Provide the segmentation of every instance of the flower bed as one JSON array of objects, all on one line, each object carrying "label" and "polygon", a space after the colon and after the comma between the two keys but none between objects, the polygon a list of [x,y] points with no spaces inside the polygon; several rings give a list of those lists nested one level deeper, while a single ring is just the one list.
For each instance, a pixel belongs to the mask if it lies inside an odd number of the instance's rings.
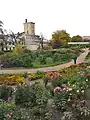
[{"label": "flower bed", "polygon": [[[59,112],[59,113],[58,117],[63,119],[60,120],[71,120],[69,119],[73,118],[76,120],[90,120],[90,110],[87,105],[87,101],[85,100],[84,99],[84,91],[88,88],[89,82],[89,80],[88,80],[82,76],[79,78],[80,76],[75,77],[71,83],[71,80],[69,81],[63,79],[58,72],[54,72],[54,73],[51,72],[46,75],[46,79],[48,79],[52,84],[52,88],[47,89],[47,85],[45,89],[45,87],[40,85],[41,84],[36,83],[30,86],[26,85],[20,85],[15,88],[15,90],[12,90],[10,87],[0,86],[0,99],[4,100],[4,102],[0,102],[0,116],[1,120],[9,120],[7,119],[16,120],[39,120],[41,117],[41,120],[52,120],[57,120],[57,115],[55,112],[53,117],[53,114],[54,111]],[[8,101],[10,97],[12,98],[12,101]],[[52,90],[53,94],[52,96],[51,92]],[[53,85],[53,81],[55,82]],[[50,91],[50,95],[49,93]],[[54,118],[55,115],[55,119]]]},{"label": "flower bed", "polygon": [[25,83],[26,79],[27,76],[32,82],[32,80],[36,80],[44,77],[45,73],[43,72],[38,71],[35,73],[26,74],[28,75],[25,77],[25,74],[15,74],[17,75],[13,74],[14,75],[8,74],[10,75],[6,74],[8,75],[4,74],[0,75],[0,85],[4,84],[9,85],[18,85],[20,82],[21,84]]},{"label": "flower bed", "polygon": [[25,81],[24,77],[23,77],[19,75],[4,75],[0,76],[0,86],[1,84],[12,85],[16,85],[20,83],[25,83]]},{"label": "flower bed", "polygon": [[[24,74],[16,75],[1,75],[0,77],[0,120],[10,120],[8,119],[15,120],[41,120],[56,120],[60,119],[61,117],[61,120],[90,120],[90,109],[88,105],[88,102],[86,97],[88,97],[90,88],[90,70],[87,66],[83,64],[78,64],[80,65],[73,65],[67,68],[61,69],[60,71],[50,72],[42,73],[44,72],[37,71],[37,73],[32,74],[32,73],[27,75],[30,79],[31,81],[34,80],[41,78],[43,79],[45,84],[43,84],[43,85],[36,82],[33,83],[35,84],[25,85],[27,84],[17,85],[20,83],[25,83],[25,78]],[[16,85],[16,87],[14,88],[7,85]],[[6,87],[5,85],[1,85],[2,84],[6,84]],[[57,118],[58,115],[58,119]]]},{"label": "flower bed", "polygon": [[[90,71],[85,65],[79,64],[81,65],[74,65],[68,68],[66,68],[56,72],[49,72],[45,73],[38,71],[37,73],[33,74],[28,74],[28,76],[31,80],[35,80],[36,79],[41,78],[44,80],[45,84],[42,85],[36,82],[33,84],[27,85],[21,84],[23,85],[18,85],[16,88],[12,89],[9,86],[7,87],[1,85],[0,88],[0,101],[4,101],[5,102],[0,102],[0,119],[3,120],[9,120],[7,119],[16,120],[42,120],[58,120],[60,118],[62,119],[60,120],[90,120],[90,109],[88,106],[88,104],[85,93],[90,87]],[[24,80],[24,75],[4,75],[0,77],[3,84],[3,80],[7,85],[7,82],[8,84],[13,85],[11,84],[12,82],[10,81],[14,81],[13,84],[17,84]],[[8,80],[10,83],[8,83],[7,81]],[[5,80],[3,79],[6,79],[6,82]],[[57,115],[58,117],[58,119],[57,119]],[[22,81],[21,79],[22,77]]]},{"label": "flower bed", "polygon": [[[63,115],[62,119],[65,120],[70,120],[71,118],[77,120],[89,120],[90,118],[90,108],[88,106],[89,103],[87,101],[86,92],[90,87],[90,74],[87,74],[87,72],[90,73],[90,69],[88,72],[87,69],[87,68],[81,64],[79,65],[71,66],[71,67],[64,69],[61,70],[59,74],[59,72],[56,74],[60,77],[58,78],[57,76],[55,80],[54,73],[56,72],[49,72],[47,73],[44,81],[45,81],[45,86],[50,92],[50,93],[54,100],[54,103],[59,112],[61,112]],[[89,96],[89,93],[88,94]]]},{"label": "flower bed", "polygon": [[[68,78],[69,80],[69,76],[71,80],[71,76],[75,75],[76,74],[81,74],[82,75],[84,71],[86,75],[89,79],[89,77],[90,72],[89,68],[87,69],[86,65],[82,64],[77,65],[73,65],[67,68],[61,69],[61,70],[57,72],[58,71],[54,72],[47,72],[45,73],[41,71],[37,71],[36,73],[32,73],[28,74],[28,76],[26,77],[30,78],[31,81],[39,79],[43,79],[43,77],[45,81],[46,79],[46,81],[52,79],[53,78],[54,79],[58,79],[60,73],[61,76],[63,76],[63,78]],[[3,75],[0,75],[0,85],[3,84],[11,85],[15,85],[21,83],[25,83],[25,78],[24,74],[10,75],[6,74],[8,75],[1,74]]]},{"label": "flower bed", "polygon": [[42,78],[45,76],[45,73],[40,71],[38,71],[35,73],[28,74],[28,78],[29,77],[31,81],[34,80]]}]

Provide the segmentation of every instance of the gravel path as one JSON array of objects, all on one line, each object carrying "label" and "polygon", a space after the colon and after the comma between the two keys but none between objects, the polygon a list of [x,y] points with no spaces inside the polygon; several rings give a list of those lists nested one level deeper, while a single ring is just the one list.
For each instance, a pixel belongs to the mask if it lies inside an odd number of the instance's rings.
[{"label": "gravel path", "polygon": [[[38,68],[34,69],[12,69],[6,70],[8,69],[4,70],[6,69],[2,70],[0,70],[0,74],[5,73],[11,74],[16,73],[20,73],[24,72],[22,73],[26,72],[30,73],[34,73],[38,71],[42,71],[46,72],[51,71],[56,71],[62,68],[65,68],[70,66],[74,64],[73,60],[70,61],[70,62],[63,64],[51,67]],[[77,59],[77,64],[84,62],[85,58],[90,50],[87,48],[86,48],[83,54],[82,52],[79,57]]]}]

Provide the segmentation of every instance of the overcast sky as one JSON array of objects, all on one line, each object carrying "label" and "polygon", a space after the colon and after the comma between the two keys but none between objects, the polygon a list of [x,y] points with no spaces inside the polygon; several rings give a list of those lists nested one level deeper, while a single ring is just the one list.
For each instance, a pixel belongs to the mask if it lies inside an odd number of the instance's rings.
[{"label": "overcast sky", "polygon": [[26,18],[31,22],[35,22],[36,24],[36,34],[40,34],[42,32],[46,38],[50,39],[51,37],[52,32],[53,32],[60,29],[60,30],[65,29],[71,36],[79,34],[80,35],[90,35],[90,0],[0,0],[0,20],[4,22],[4,26],[6,29],[10,29],[16,33],[18,32],[22,32],[24,31],[23,26],[24,21]]}]

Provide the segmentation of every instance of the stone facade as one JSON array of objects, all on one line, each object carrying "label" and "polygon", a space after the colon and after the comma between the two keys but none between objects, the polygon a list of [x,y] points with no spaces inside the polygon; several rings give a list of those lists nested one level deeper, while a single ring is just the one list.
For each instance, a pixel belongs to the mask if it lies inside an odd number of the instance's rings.
[{"label": "stone facade", "polygon": [[39,35],[35,35],[35,23],[31,22],[27,22],[27,20],[26,18],[24,25],[24,35],[25,43],[25,47],[30,50],[37,50],[39,48],[40,44],[40,36]]},{"label": "stone facade", "polygon": [[26,18],[24,25],[24,30],[25,34],[34,35],[35,35],[35,23],[31,22],[27,22],[27,20]]},{"label": "stone facade", "polygon": [[4,35],[0,35],[0,51],[8,51],[13,50],[15,46],[13,45],[15,44],[12,44],[9,36],[7,35],[2,36]]},{"label": "stone facade", "polygon": [[[22,46],[23,47],[24,47],[29,50],[36,50],[41,47],[41,39],[39,35],[35,35],[35,23],[31,22],[28,22],[26,18],[24,25],[24,32],[20,33],[19,32],[19,36],[17,40]],[[44,42],[43,41],[43,46],[47,46],[49,42],[45,40],[43,40]],[[24,44],[22,44],[23,41]]]},{"label": "stone facade", "polygon": [[[24,25],[24,32],[20,33],[19,32],[16,34],[15,35],[16,38],[15,39],[11,37],[13,36],[8,35],[4,36],[4,39],[2,35],[0,35],[0,51],[3,51],[1,50],[5,51],[9,51],[14,49],[17,43],[19,43],[24,49],[24,47],[29,50],[36,50],[41,47],[41,39],[39,35],[35,35],[35,23],[31,22],[28,22],[26,18]],[[43,46],[45,46],[49,43],[48,42],[43,40]],[[5,42],[6,40],[7,42],[8,43]]]},{"label": "stone facade", "polygon": [[40,37],[36,35],[25,35],[25,47],[30,50],[37,50],[39,48],[40,42]]}]

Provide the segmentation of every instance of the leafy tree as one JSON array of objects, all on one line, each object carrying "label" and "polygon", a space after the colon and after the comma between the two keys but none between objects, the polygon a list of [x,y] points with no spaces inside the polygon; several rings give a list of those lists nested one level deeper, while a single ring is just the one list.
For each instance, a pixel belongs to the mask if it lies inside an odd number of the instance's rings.
[{"label": "leafy tree", "polygon": [[18,43],[13,51],[14,54],[19,54],[23,52],[25,50],[21,47],[23,46],[19,44]]},{"label": "leafy tree", "polygon": [[75,35],[77,36],[73,36],[71,41],[74,42],[82,42],[83,41],[81,36],[79,35]]},{"label": "leafy tree", "polygon": [[69,40],[70,42],[70,35],[64,30],[58,30],[52,34],[52,36],[51,43],[53,48],[59,48],[61,46],[66,46],[68,42]]},{"label": "leafy tree", "polygon": [[43,48],[43,37],[41,37],[41,42],[40,40],[42,50]]},{"label": "leafy tree", "polygon": [[[16,45],[17,41],[18,36],[19,38],[20,33],[18,32],[16,36],[13,31],[10,30],[10,36],[12,40],[12,42],[14,42]],[[13,41],[13,40],[14,40],[15,41]]]}]

